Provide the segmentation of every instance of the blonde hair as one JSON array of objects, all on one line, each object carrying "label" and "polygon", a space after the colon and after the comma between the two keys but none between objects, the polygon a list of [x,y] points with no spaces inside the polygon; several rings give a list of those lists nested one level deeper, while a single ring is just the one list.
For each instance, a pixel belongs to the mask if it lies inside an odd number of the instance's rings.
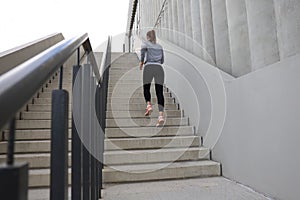
[{"label": "blonde hair", "polygon": [[154,30],[150,30],[152,31],[148,31],[147,34],[147,38],[151,43],[156,44],[156,35]]}]

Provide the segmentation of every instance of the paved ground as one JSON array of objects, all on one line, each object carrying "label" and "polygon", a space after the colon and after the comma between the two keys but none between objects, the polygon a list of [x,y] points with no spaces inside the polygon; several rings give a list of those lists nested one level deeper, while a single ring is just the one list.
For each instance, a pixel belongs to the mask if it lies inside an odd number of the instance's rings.
[{"label": "paved ground", "polygon": [[270,200],[270,199],[248,188],[224,178],[220,177],[215,178],[195,179],[180,180],[164,181],[157,182],[135,183],[128,184],[110,185],[105,185],[104,194],[104,200]]},{"label": "paved ground", "polygon": [[[231,181],[222,177],[216,177],[214,178],[208,178],[165,181],[153,182],[133,183],[127,184],[105,185],[103,191],[103,200],[272,200],[272,199],[264,196],[246,187]],[[49,190],[41,189],[36,190],[31,190],[29,193],[29,200],[49,200]]]}]

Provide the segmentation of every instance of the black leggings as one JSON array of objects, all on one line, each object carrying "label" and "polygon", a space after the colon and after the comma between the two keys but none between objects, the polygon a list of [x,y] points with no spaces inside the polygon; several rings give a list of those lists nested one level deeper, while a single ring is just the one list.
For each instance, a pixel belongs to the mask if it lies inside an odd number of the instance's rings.
[{"label": "black leggings", "polygon": [[157,99],[158,104],[158,108],[160,112],[163,112],[164,108],[164,97],[163,93],[164,75],[164,71],[161,65],[149,64],[144,67],[143,76],[143,81],[144,95],[146,102],[151,102],[151,95],[150,91],[151,83],[154,77],[155,84],[155,88]]}]

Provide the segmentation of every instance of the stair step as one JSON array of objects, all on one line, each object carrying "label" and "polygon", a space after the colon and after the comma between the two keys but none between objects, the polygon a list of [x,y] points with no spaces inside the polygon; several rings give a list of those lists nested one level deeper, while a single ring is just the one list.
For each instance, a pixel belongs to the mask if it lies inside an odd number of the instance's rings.
[{"label": "stair step", "polygon": [[142,80],[117,80],[119,81],[114,80],[110,81],[109,79],[108,84],[108,86],[115,86],[117,84],[123,84],[121,85],[126,84],[135,84],[137,86],[142,86],[143,84]]},{"label": "stair step", "polygon": [[174,148],[170,149],[166,148],[151,150],[153,149],[147,150],[133,150],[127,151],[123,150],[115,151],[108,151],[104,152],[104,165],[128,164],[149,163],[168,162],[183,161],[192,160],[207,159],[210,151],[206,148],[192,147],[190,148]]},{"label": "stair step", "polygon": [[[30,188],[34,188],[49,187],[50,185],[50,169],[31,169],[33,170],[29,170],[29,186]],[[70,185],[71,183],[71,171],[69,168],[68,181]]]},{"label": "stair step", "polygon": [[[120,90],[124,90],[123,88],[120,88],[116,89],[113,93],[111,92],[110,91],[107,95],[107,97],[125,97],[123,98],[127,97],[128,99],[128,97],[132,98],[139,97],[144,97],[144,96],[143,92],[135,92],[131,94],[128,92],[124,92],[122,93],[118,91]],[[170,97],[170,93],[168,92],[164,92],[164,97]],[[154,92],[150,92],[151,96],[156,97],[156,93]]]},{"label": "stair step", "polygon": [[[139,110],[141,111],[116,111],[118,112],[112,111],[107,111],[106,113],[106,117],[107,119],[114,118],[145,118],[144,113],[146,111],[142,110]],[[172,117],[182,117],[182,114],[180,110],[165,110],[164,114],[165,116],[165,118]],[[158,110],[154,110],[149,117],[157,119],[158,113],[159,115]]]},{"label": "stair step", "polygon": [[[47,87],[49,88],[44,88],[44,92],[48,92],[46,93],[51,92],[54,90],[58,89],[58,86],[50,85],[52,86]],[[66,86],[64,87],[63,85],[63,89],[69,91],[73,90],[72,89],[72,86]]]},{"label": "stair step", "polygon": [[[145,111],[146,105],[145,103],[134,103],[130,104],[122,103],[112,103],[114,104],[108,103],[107,106],[107,111],[112,111],[110,110],[119,111],[138,111],[140,110]],[[178,109],[178,105],[176,104],[165,104],[164,110],[176,110]],[[154,104],[152,107],[154,109],[158,109],[158,106]]]},{"label": "stair step", "polygon": [[[15,135],[15,139],[18,140],[50,140],[51,136],[51,130],[49,129],[35,129],[33,130],[16,130]],[[8,135],[9,135],[8,131],[5,131],[4,134],[4,140],[8,140]],[[71,129],[69,129],[69,138],[71,138]]]},{"label": "stair step", "polygon": [[[52,105],[50,104],[29,104],[28,106],[28,110],[31,111],[43,111],[50,112],[52,109]],[[69,112],[72,108],[71,104],[70,103],[69,106]]]},{"label": "stair step", "polygon": [[[50,157],[51,159],[50,153],[30,153],[26,154],[15,154],[14,158],[17,163],[19,162],[20,163],[24,162],[29,163],[29,168],[32,169],[50,168]],[[6,159],[6,155],[0,155],[0,163],[4,163]],[[71,166],[71,154],[69,154],[69,166]]]},{"label": "stair step", "polygon": [[[51,149],[51,141],[49,140],[39,140],[35,141],[16,141],[15,144],[15,153],[49,153]],[[0,141],[0,154],[6,154],[7,150],[7,143],[6,141],[2,141],[1,143]],[[71,150],[71,141],[69,141],[69,150]]]},{"label": "stair step", "polygon": [[[145,99],[142,97],[137,97],[128,99],[127,97],[108,97],[107,100],[108,103],[112,103],[110,102],[117,103],[144,103],[145,105]],[[165,101],[166,105],[168,103],[174,103],[174,98],[170,97],[165,97]],[[152,97],[151,100],[152,103],[155,104],[157,103],[157,101],[156,97]]]},{"label": "stair step", "polygon": [[[41,94],[40,92],[39,98],[51,98],[52,96],[52,92],[42,92]],[[69,97],[71,97],[72,96],[71,91],[67,91],[69,92]]]},{"label": "stair step", "polygon": [[[106,126],[107,128],[114,127],[155,127],[157,122],[157,119],[155,118],[140,118],[134,119],[127,118],[123,119],[107,119],[106,122]],[[187,118],[166,118],[164,124],[164,126],[187,126],[188,124],[189,123]]]},{"label": "stair step", "polygon": [[143,149],[147,149],[168,148],[172,148],[193,147],[199,147],[200,145],[199,141],[199,137],[195,136],[177,136],[175,137],[163,137],[141,138],[129,138],[109,139],[105,139],[104,148],[106,150],[124,150]]},{"label": "stair step", "polygon": [[[31,111],[27,112],[22,112],[22,119],[25,120],[50,120],[51,118],[51,112],[49,111],[45,112],[41,112],[35,111],[37,112]],[[70,120],[72,115],[70,111],[69,113],[69,118]]]},{"label": "stair step", "polygon": [[171,127],[149,127],[129,128],[106,128],[106,137],[109,138],[121,138],[136,137],[140,137],[169,136],[188,136],[194,135],[194,131],[193,127],[189,126],[181,126],[179,127],[173,126]]},{"label": "stair step", "polygon": [[[16,123],[16,129],[50,129],[51,127],[51,120],[17,120]],[[69,120],[69,125],[67,126],[71,127],[71,120]]]},{"label": "stair step", "polygon": [[[119,85],[125,88],[128,88],[129,90],[129,91],[133,89],[137,90],[141,90],[142,92],[143,88],[143,84],[139,85],[138,85],[135,83],[125,83],[121,85]],[[152,84],[150,89],[153,91],[155,91],[154,83],[156,82],[152,81],[151,84]],[[116,86],[110,85],[108,85],[108,88],[111,89],[115,87]],[[166,92],[166,87],[167,89],[166,84],[164,87],[164,88]]]},{"label": "stair step", "polygon": [[200,177],[206,177],[221,176],[221,167],[219,163],[212,161],[205,160],[203,161],[191,161],[185,162],[163,163],[139,164],[132,165],[114,166],[110,166],[110,168],[105,168],[103,171],[103,179],[105,183],[119,183],[126,182],[149,181],[159,180],[178,179]]},{"label": "stair step", "polygon": [[132,70],[135,71],[140,71],[138,66],[138,62],[136,61],[121,61],[119,62],[115,62],[111,65],[110,69],[110,73],[112,71],[119,71],[117,70],[126,71]]},{"label": "stair step", "polygon": [[[142,86],[137,88],[138,87],[132,86],[131,88],[131,85],[122,85],[122,89],[123,88],[125,89],[120,91],[121,88],[109,87],[108,88],[108,93],[117,92],[121,94],[128,94],[129,92],[142,93],[143,93],[143,88]],[[150,90],[151,94],[155,94],[155,88],[153,87],[152,86]],[[163,91],[165,92],[169,92],[167,88],[164,88]]]},{"label": "stair step", "polygon": [[[46,98],[42,97],[41,98],[37,98],[33,101],[36,102],[33,104],[51,104],[52,102],[52,101],[51,97]],[[70,105],[72,103],[72,99],[70,97],[69,101]]]}]

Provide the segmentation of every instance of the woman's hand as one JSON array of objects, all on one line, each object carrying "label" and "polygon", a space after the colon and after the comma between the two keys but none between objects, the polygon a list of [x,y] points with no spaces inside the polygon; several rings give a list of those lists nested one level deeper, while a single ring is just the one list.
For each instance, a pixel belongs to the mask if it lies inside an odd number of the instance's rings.
[{"label": "woman's hand", "polygon": [[144,69],[143,68],[143,64],[145,63],[141,62],[140,61],[139,67],[140,65],[140,70]]}]

